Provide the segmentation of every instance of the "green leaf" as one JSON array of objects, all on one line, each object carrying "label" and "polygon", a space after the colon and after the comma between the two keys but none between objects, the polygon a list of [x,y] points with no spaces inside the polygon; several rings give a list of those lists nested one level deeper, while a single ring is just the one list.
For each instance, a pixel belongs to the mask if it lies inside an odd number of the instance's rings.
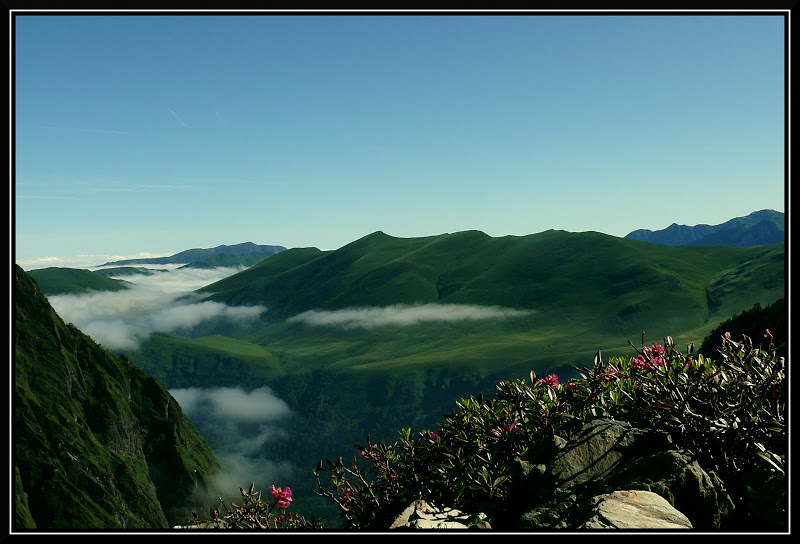
[{"label": "green leaf", "polygon": [[781,458],[771,452],[758,451],[756,454],[775,468],[780,474],[785,476],[785,472]]}]

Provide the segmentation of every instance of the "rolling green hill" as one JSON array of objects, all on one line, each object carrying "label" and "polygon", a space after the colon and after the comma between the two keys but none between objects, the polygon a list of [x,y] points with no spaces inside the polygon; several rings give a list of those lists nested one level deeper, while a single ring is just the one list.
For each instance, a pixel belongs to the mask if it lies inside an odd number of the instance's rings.
[{"label": "rolling green hill", "polygon": [[117,291],[130,288],[130,284],[124,280],[112,279],[105,275],[82,269],[54,267],[49,267],[28,272],[37,282],[42,290],[46,295],[69,294],[78,294],[93,291]]},{"label": "rolling green hill", "polygon": [[[437,236],[403,239],[376,232],[335,251],[324,252],[311,248],[287,250],[247,270],[200,289],[207,299],[232,304],[263,304],[268,308],[261,326],[242,334],[238,340],[262,347],[270,354],[268,366],[274,377],[259,376],[268,383],[279,381],[279,376],[317,371],[344,373],[358,381],[370,374],[390,383],[412,375],[468,375],[473,383],[488,387],[495,377],[525,377],[529,371],[575,373],[571,366],[584,364],[598,348],[616,354],[630,353],[628,338],[638,342],[642,330],[651,341],[670,334],[679,342],[698,344],[717,323],[756,303],[769,303],[784,296],[784,244],[756,247],[668,247],[593,233],[545,232],[529,236],[493,238],[475,230]],[[315,325],[302,321],[303,312],[375,307],[398,311],[420,304],[434,304],[457,313],[459,308],[492,306],[525,310],[529,313],[501,319],[434,321],[401,326],[388,324],[367,328]],[[145,363],[168,383],[178,375],[151,361]],[[446,386],[426,394],[447,398]],[[219,352],[226,351],[221,341],[208,339]],[[242,366],[253,363],[228,351]],[[164,335],[158,339],[162,351],[170,336]]]},{"label": "rolling green hill", "polygon": [[[623,354],[629,352],[628,339],[638,341],[643,330],[651,341],[670,334],[679,342],[700,342],[717,323],[757,303],[769,303],[784,296],[784,246],[736,247],[671,247],[618,238],[594,232],[574,233],[553,230],[534,235],[492,238],[477,230],[419,238],[397,238],[378,231],[332,252],[308,248],[286,250],[246,270],[198,290],[206,299],[234,305],[266,305],[261,325],[236,335],[236,341],[219,336],[188,340],[160,334],[141,348],[150,355],[135,360],[170,386],[211,385],[219,378],[215,372],[188,372],[195,368],[208,368],[214,359],[227,360],[230,367],[257,377],[257,383],[275,383],[293,374],[306,375],[314,371],[344,373],[355,376],[445,373],[467,375],[486,386],[497,374],[509,378],[527,375],[528,371],[571,373],[598,349]],[[367,328],[317,325],[302,320],[303,312],[372,308],[395,313],[422,304],[434,304],[449,312],[488,306],[527,311],[514,317],[471,320],[431,321],[406,325],[386,324]]]},{"label": "rolling green hill", "polygon": [[763,299],[774,299],[783,288],[783,244],[753,248],[730,247],[666,247],[594,233],[545,232],[528,236],[492,238],[476,230],[430,237],[403,239],[376,232],[330,253],[311,249],[291,249],[243,272],[202,288],[199,292],[208,294],[207,299],[232,304],[264,304],[274,321],[313,309],[331,310],[357,306],[385,306],[393,304],[439,303],[493,305],[570,315],[602,332],[617,333],[640,327],[685,330],[701,326],[723,313],[722,318]]}]

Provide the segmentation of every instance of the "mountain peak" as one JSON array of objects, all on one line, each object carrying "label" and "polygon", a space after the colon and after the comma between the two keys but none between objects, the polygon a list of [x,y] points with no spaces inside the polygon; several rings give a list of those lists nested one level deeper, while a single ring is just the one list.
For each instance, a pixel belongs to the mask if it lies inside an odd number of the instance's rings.
[{"label": "mountain peak", "polygon": [[694,245],[723,245],[744,246],[769,245],[783,242],[785,238],[784,213],[772,210],[762,210],[753,212],[746,216],[734,218],[718,225],[699,224],[694,226],[680,225],[673,223],[667,228],[655,231],[640,229],[631,232],[624,238],[671,246]]}]

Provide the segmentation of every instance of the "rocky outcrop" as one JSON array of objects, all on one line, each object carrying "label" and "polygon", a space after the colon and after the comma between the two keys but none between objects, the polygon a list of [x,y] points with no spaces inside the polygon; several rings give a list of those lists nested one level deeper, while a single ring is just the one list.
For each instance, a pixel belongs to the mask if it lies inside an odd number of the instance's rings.
[{"label": "rocky outcrop", "polygon": [[549,450],[557,452],[547,457],[547,446],[542,446],[528,459],[518,459],[518,484],[514,491],[521,509],[518,526],[524,529],[562,528],[569,529],[582,527],[593,515],[589,511],[596,506],[596,497],[609,495],[619,491],[650,492],[662,497],[670,506],[685,514],[694,529],[717,529],[733,510],[733,504],[720,479],[704,471],[690,453],[674,447],[668,434],[656,431],[637,429],[625,422],[601,419],[588,423],[574,439],[568,442],[556,437],[551,438]]},{"label": "rocky outcrop", "polygon": [[658,494],[647,491],[634,491],[616,491],[612,493],[593,497],[591,501],[591,516],[581,525],[579,529],[600,529],[607,528],[630,529],[692,529],[691,523],[686,516],[674,508],[671,504]]},{"label": "rocky outcrop", "polygon": [[[552,436],[535,445],[523,459],[516,459],[510,496],[512,506],[504,519],[491,520],[495,528],[508,528],[521,531],[617,529],[717,530],[733,512],[733,503],[720,479],[700,467],[690,452],[675,448],[668,433],[634,428],[629,423],[607,419],[599,419],[586,424],[575,438],[568,441],[558,436]],[[393,528],[432,528],[467,527],[468,514],[415,501],[395,522]]]}]

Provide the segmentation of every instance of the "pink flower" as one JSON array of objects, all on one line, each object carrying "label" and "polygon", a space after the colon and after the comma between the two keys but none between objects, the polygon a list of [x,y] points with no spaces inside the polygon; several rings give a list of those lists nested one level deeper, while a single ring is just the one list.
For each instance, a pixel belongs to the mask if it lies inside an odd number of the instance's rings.
[{"label": "pink flower", "polygon": [[655,366],[663,366],[663,360],[660,356],[656,356],[651,358],[652,365]]},{"label": "pink flower", "polygon": [[374,460],[378,458],[377,447],[378,446],[373,445],[372,447],[372,451],[362,450],[360,454],[361,457],[370,460]]},{"label": "pink flower", "polygon": [[287,487],[283,489],[279,487],[277,489],[273,484],[270,488],[271,493],[275,499],[277,505],[279,509],[288,509],[292,500],[292,493],[291,488]]},{"label": "pink flower", "polygon": [[436,440],[436,439],[438,436],[438,430],[435,430],[430,432],[430,436],[431,440]]},{"label": "pink flower", "polygon": [[577,384],[572,381],[570,381],[565,385],[571,390],[572,390],[576,389],[577,385]]},{"label": "pink flower", "polygon": [[731,333],[726,331],[724,335],[726,339],[730,339],[731,337]]},{"label": "pink flower", "polygon": [[664,347],[657,343],[653,343],[651,348],[644,348],[644,353],[652,357],[653,356],[659,356],[663,354],[665,350]]},{"label": "pink flower", "polygon": [[602,381],[606,382],[611,381],[615,379],[619,379],[623,376],[618,370],[614,369],[608,369],[607,367],[603,367],[605,374],[600,377]]},{"label": "pink flower", "polygon": [[343,494],[340,498],[339,509],[341,515],[344,515],[350,505],[355,502],[360,500],[358,496],[352,494],[352,490],[349,487],[345,489]]},{"label": "pink flower", "polygon": [[649,366],[644,356],[640,355],[635,358],[631,357],[631,363],[634,369],[641,371],[646,370],[650,367]]},{"label": "pink flower", "polygon": [[767,337],[771,339],[773,338],[773,336],[770,332],[769,329],[766,329],[765,332],[764,337]]},{"label": "pink flower", "polygon": [[552,374],[544,378],[539,379],[539,382],[544,385],[546,385],[553,388],[559,385],[558,375]]},{"label": "pink flower", "polygon": [[509,425],[504,422],[502,425],[502,431],[495,428],[491,429],[490,433],[497,435],[504,433],[511,432],[515,431],[519,429],[519,423],[513,422]]}]

